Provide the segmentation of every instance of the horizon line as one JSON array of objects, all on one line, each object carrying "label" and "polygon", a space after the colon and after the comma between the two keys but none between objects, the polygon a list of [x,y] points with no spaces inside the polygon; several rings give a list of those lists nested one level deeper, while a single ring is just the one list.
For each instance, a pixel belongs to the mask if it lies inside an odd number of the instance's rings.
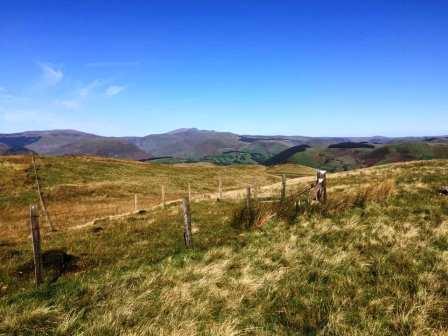
[{"label": "horizon line", "polygon": [[314,135],[292,134],[273,134],[261,133],[257,134],[245,133],[237,133],[230,131],[207,129],[202,129],[194,127],[187,127],[185,128],[179,128],[166,131],[150,133],[143,135],[106,135],[86,131],[82,131],[78,129],[66,128],[44,129],[39,129],[27,130],[3,133],[0,133],[2,135],[11,135],[24,133],[43,132],[76,132],[107,138],[124,138],[135,137],[140,138],[153,135],[159,135],[173,133],[177,131],[183,131],[194,130],[206,132],[229,133],[239,136],[270,137],[294,137],[317,138],[413,138],[436,137],[448,137],[448,131],[444,132],[435,132],[436,134],[406,135],[400,136],[395,135],[391,136],[381,135],[377,134],[373,135],[331,135],[318,136]]}]

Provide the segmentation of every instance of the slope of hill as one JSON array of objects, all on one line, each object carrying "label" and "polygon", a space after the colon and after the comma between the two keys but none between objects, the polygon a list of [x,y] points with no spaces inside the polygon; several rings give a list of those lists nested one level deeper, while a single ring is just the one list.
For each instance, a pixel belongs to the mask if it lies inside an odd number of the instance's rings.
[{"label": "slope of hill", "polygon": [[101,138],[99,139],[83,140],[61,146],[54,151],[47,154],[52,155],[88,155],[120,158],[127,159],[140,160],[147,159],[150,155],[139,148],[135,145],[122,140],[114,139],[105,139]]},{"label": "slope of hill", "polygon": [[[72,257],[65,272],[55,281],[36,289],[32,281],[32,269],[26,267],[32,258],[28,239],[20,242],[3,241],[0,245],[0,333],[7,335],[45,334],[50,335],[236,335],[244,334],[263,335],[446,335],[448,331],[447,317],[448,305],[447,279],[448,227],[448,198],[437,193],[437,188],[446,182],[447,160],[388,165],[357,172],[330,174],[327,206],[309,205],[304,197],[299,208],[299,215],[286,221],[277,210],[264,225],[251,230],[237,229],[231,225],[233,215],[240,206],[230,202],[206,201],[192,204],[193,228],[193,250],[186,250],[183,245],[182,216],[176,207],[107,220],[76,230],[44,234],[45,250],[63,249]],[[91,173],[78,177],[90,179]]]},{"label": "slope of hill", "polygon": [[393,144],[379,148],[367,153],[364,157],[364,162],[368,165],[406,161],[415,160],[424,160],[440,158],[448,158],[448,143],[432,143],[418,142],[416,143],[407,143]]},{"label": "slope of hill", "polygon": [[[65,154],[97,154],[105,156],[128,158],[142,158],[143,155],[137,153],[136,146],[149,157],[172,157],[172,161],[193,161],[210,160],[227,164],[246,162],[261,163],[271,159],[268,163],[284,162],[288,152],[282,153],[278,159],[274,157],[285,150],[299,146],[311,146],[316,152],[328,147],[370,147],[375,146],[380,147],[384,145],[417,142],[435,144],[448,141],[445,137],[396,138],[374,137],[325,137],[241,135],[228,132],[207,131],[191,128],[189,129],[181,129],[161,134],[155,134],[142,137],[121,137],[111,138],[70,130],[39,131],[0,135],[0,142],[16,151],[28,149],[40,154],[60,155]],[[111,140],[115,140],[119,148],[115,149],[111,146]],[[125,142],[134,146],[124,146]],[[340,163],[334,167],[342,167]],[[233,155],[238,152],[242,153],[239,155]],[[99,150],[100,146],[104,150]],[[346,154],[351,157],[350,153]]]},{"label": "slope of hill", "polygon": [[12,148],[20,148],[24,147],[32,150],[40,154],[47,154],[56,152],[58,148],[73,143],[83,140],[97,139],[102,137],[95,135],[73,130],[55,130],[51,131],[33,131],[10,134],[0,134],[0,142],[7,145]]},{"label": "slope of hill", "polygon": [[375,146],[366,142],[345,142],[341,143],[338,143],[329,145],[328,148],[336,148],[345,149],[364,148],[375,148]]},{"label": "slope of hill", "polygon": [[306,149],[310,147],[311,146],[305,145],[299,145],[287,149],[273,156],[264,162],[268,165],[273,165],[280,164],[288,162],[289,158],[297,153],[305,151]]},{"label": "slope of hill", "polygon": [[[311,168],[294,165],[284,170],[281,166],[269,168],[258,165],[218,166],[203,163],[175,165],[148,163],[87,156],[78,157],[74,156],[36,157],[41,187],[56,226],[67,227],[82,224],[100,216],[126,212],[133,210],[134,204],[134,195],[138,194],[140,206],[149,207],[161,203],[161,186],[165,185],[166,200],[179,198],[187,192],[188,182],[194,196],[217,191],[219,178],[221,178],[224,190],[243,188],[250,184],[258,186],[278,182],[280,174],[284,173],[293,176],[315,175]],[[27,219],[29,203],[38,201],[35,186],[35,179],[30,156],[2,156],[0,160],[0,231],[5,238],[15,227],[23,228],[27,232],[26,226],[22,225]]]},{"label": "slope of hill", "polygon": [[182,129],[162,134],[149,135],[142,138],[128,138],[128,140],[136,145],[143,150],[156,156],[170,156],[187,159],[199,159],[205,156],[219,154],[226,150],[237,150],[240,148],[239,137],[238,135],[226,132],[205,131],[192,128],[193,129]]},{"label": "slope of hill", "polygon": [[281,153],[277,155],[283,158],[281,162],[292,162],[316,168],[326,169],[330,171],[339,171],[371,166],[384,163],[401,162],[416,160],[441,159],[448,158],[448,143],[406,142],[402,142],[395,144],[378,145],[373,148],[362,146],[365,148],[349,148],[358,146],[343,146],[347,148],[311,148],[288,156]]},{"label": "slope of hill", "polygon": [[6,153],[9,148],[10,147],[5,144],[0,143],[0,155],[4,155],[4,153]]}]

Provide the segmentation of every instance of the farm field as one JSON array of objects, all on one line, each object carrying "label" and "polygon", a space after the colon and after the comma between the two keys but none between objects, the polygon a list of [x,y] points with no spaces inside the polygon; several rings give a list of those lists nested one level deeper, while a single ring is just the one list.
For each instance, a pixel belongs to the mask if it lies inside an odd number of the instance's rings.
[{"label": "farm field", "polygon": [[[294,206],[295,198],[292,194],[283,207],[256,203],[258,211],[267,215],[255,227],[245,228],[238,224],[236,215],[241,206],[237,200],[216,201],[212,199],[192,203],[193,249],[187,250],[183,243],[182,215],[177,205],[115,219],[106,219],[76,230],[60,230],[43,235],[43,250],[64,251],[71,257],[62,275],[38,288],[34,286],[30,262],[32,255],[29,239],[26,235],[14,235],[15,226],[8,226],[11,238],[2,236],[0,244],[0,335],[350,335],[448,335],[448,197],[437,193],[438,187],[448,184],[448,160],[435,160],[387,165],[328,175],[328,202],[324,205],[310,204],[305,195],[297,196],[299,207]],[[161,175],[170,180],[173,199],[183,194],[187,180],[198,185],[198,192],[215,192],[217,176],[221,174],[229,189],[244,187],[255,178],[261,186],[279,182],[278,174],[289,173],[291,177],[306,176],[314,172],[295,165],[266,168],[254,166],[239,167],[138,165],[124,161],[84,158],[68,158],[67,165],[58,158],[43,158],[41,165],[42,184],[49,188],[49,203],[60,195],[60,207],[71,205],[74,212],[77,206],[73,194],[62,192],[68,184],[78,185],[80,190],[92,190],[92,194],[83,194],[86,200],[103,197],[110,189],[129,200],[136,190],[157,202]],[[2,159],[2,204],[27,206],[33,199],[25,159]],[[309,179],[303,177],[293,186],[299,191],[307,186]],[[47,280],[52,277],[52,271],[47,270]]]}]

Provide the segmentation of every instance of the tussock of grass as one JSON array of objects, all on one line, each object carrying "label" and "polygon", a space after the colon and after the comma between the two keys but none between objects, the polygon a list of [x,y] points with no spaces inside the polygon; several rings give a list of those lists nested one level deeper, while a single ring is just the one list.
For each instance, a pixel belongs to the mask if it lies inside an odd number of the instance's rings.
[{"label": "tussock of grass", "polygon": [[273,216],[273,211],[271,206],[256,201],[252,203],[250,208],[248,208],[246,202],[241,203],[241,205],[235,207],[232,214],[231,221],[231,226],[237,229],[244,229],[259,228],[266,224]]}]

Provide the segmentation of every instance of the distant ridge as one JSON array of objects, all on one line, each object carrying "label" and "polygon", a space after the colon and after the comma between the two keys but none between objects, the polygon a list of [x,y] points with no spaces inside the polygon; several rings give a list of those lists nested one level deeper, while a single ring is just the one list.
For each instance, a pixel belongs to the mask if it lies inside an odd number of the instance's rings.
[{"label": "distant ridge", "polygon": [[[377,149],[388,145],[404,143],[426,143],[435,145],[439,143],[448,143],[447,136],[406,137],[392,138],[380,136],[368,137],[317,137],[276,135],[272,136],[260,135],[241,135],[233,133],[210,130],[202,130],[195,128],[180,128],[169,132],[138,137],[106,137],[70,129],[31,131],[9,134],[0,134],[0,154],[11,153],[22,153],[30,151],[46,155],[95,155],[140,160],[146,160],[157,157],[169,157],[176,161],[198,161],[205,160],[220,164],[245,163],[255,163],[276,164],[291,160],[302,151],[310,164],[316,163],[316,158],[309,156],[315,153],[327,153],[326,149],[335,151],[346,148],[345,156],[352,157],[354,161],[358,162],[356,151],[360,146],[369,149]],[[343,169],[346,165],[337,165],[337,169]],[[323,164],[318,159],[316,164]],[[347,150],[353,148],[353,153]],[[397,155],[401,158],[407,155]]]}]

